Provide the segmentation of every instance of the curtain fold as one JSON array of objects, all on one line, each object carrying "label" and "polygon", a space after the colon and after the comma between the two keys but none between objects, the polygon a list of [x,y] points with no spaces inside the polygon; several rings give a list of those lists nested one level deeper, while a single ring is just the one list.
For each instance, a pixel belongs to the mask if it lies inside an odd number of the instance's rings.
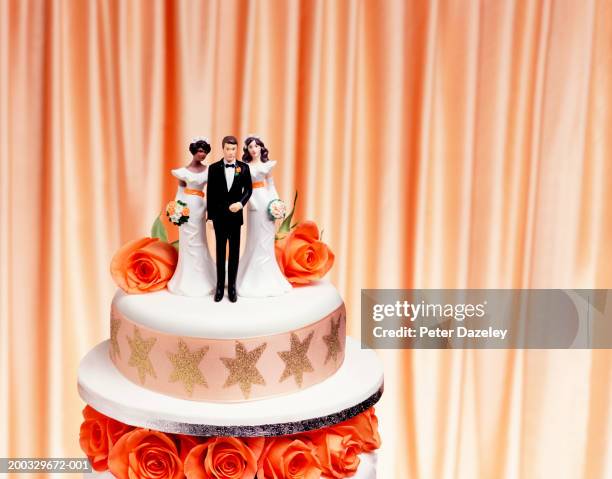
[{"label": "curtain fold", "polygon": [[[121,243],[147,234],[154,219],[177,188],[168,170],[187,163],[189,139],[202,134],[212,139],[211,160],[220,159],[223,135],[260,134],[278,165],[274,178],[281,197],[290,202],[298,190],[297,220],[315,219],[337,258],[330,276],[345,298],[349,314],[348,334],[359,338],[360,288],[612,288],[612,2],[603,0],[519,1],[289,0],[132,1],[0,0],[0,383],[0,456],[80,456],[78,432],[83,404],[75,390],[78,361],[91,347],[108,337],[109,306],[115,288],[109,274],[110,259]],[[383,435],[379,476],[386,478],[603,478],[612,476],[611,351],[417,350],[380,352],[385,364],[386,390],[378,409]]]}]

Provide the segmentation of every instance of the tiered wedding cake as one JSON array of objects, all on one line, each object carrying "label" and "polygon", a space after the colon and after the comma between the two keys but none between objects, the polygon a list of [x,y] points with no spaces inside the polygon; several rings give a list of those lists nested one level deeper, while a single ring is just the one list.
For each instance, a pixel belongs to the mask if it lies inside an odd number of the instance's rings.
[{"label": "tiered wedding cake", "polygon": [[[366,479],[376,478],[376,450],[380,444],[373,407],[383,392],[383,371],[375,352],[361,349],[359,343],[346,336],[345,304],[335,288],[325,280],[309,281],[281,295],[260,298],[242,297],[235,304],[226,299],[215,303],[210,295],[190,297],[170,293],[165,287],[177,264],[176,249],[159,238],[137,240],[125,246],[113,261],[113,276],[123,275],[111,306],[110,339],[93,348],[81,362],[78,375],[78,391],[87,405],[83,412],[85,419],[81,427],[80,444],[96,471],[90,477],[184,477],[260,479],[352,477]],[[284,241],[304,241],[304,231],[299,227],[290,231]]]}]

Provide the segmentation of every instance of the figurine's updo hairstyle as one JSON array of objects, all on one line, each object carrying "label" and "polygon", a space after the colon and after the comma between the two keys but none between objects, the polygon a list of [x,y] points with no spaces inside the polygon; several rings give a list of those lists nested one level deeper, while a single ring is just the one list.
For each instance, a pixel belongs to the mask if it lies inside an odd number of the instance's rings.
[{"label": "figurine's updo hairstyle", "polygon": [[203,149],[203,150],[206,154],[210,153],[211,149],[211,148],[210,144],[203,140],[199,140],[193,143],[190,143],[189,148],[190,154],[195,155],[199,149]]},{"label": "figurine's updo hairstyle", "polygon": [[253,140],[261,147],[261,157],[260,159],[263,164],[269,160],[269,152],[260,138],[254,137],[249,137],[245,140],[245,144],[243,148],[243,156],[242,160],[248,163],[252,161],[252,158],[248,150],[248,147]]}]

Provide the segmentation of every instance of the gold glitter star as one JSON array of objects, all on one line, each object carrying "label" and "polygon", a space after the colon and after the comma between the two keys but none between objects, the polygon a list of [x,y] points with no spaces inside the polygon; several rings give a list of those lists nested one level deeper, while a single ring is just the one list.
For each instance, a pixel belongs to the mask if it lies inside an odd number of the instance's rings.
[{"label": "gold glitter star", "polygon": [[265,385],[265,380],[256,367],[256,364],[268,343],[264,343],[248,353],[243,343],[236,341],[235,350],[236,358],[220,358],[223,363],[230,373],[223,387],[226,388],[238,383],[245,399],[249,397],[252,384]]},{"label": "gold glitter star", "polygon": [[286,351],[278,352],[278,354],[285,363],[285,368],[279,381],[281,382],[293,375],[298,386],[302,386],[304,372],[312,372],[314,371],[311,363],[307,356],[307,352],[314,334],[312,330],[305,340],[301,343],[296,333],[291,333],[290,342],[290,350]]},{"label": "gold glitter star", "polygon": [[194,385],[199,384],[208,387],[206,380],[199,368],[199,364],[209,349],[208,345],[193,352],[189,351],[187,344],[181,339],[178,340],[178,353],[166,352],[167,356],[174,366],[174,370],[169,379],[170,382],[174,382],[181,381],[186,389],[187,393],[191,396],[193,392]]},{"label": "gold glitter star", "polygon": [[144,384],[146,373],[150,374],[153,378],[157,377],[149,357],[149,354],[156,341],[156,338],[151,338],[143,339],[138,328],[134,326],[134,339],[126,335],[131,351],[131,355],[128,364],[130,366],[137,367],[141,384]]},{"label": "gold glitter star", "polygon": [[327,364],[330,358],[335,362],[337,361],[338,355],[341,351],[341,344],[339,338],[339,329],[341,322],[344,318],[342,314],[336,321],[332,320],[330,334],[323,336],[323,339],[327,346],[327,355],[324,364]]},{"label": "gold glitter star", "polygon": [[118,356],[119,359],[121,357],[119,344],[118,341],[118,334],[120,327],[121,323],[121,319],[117,315],[113,308],[111,311],[111,346],[110,353],[111,359],[115,360]]}]

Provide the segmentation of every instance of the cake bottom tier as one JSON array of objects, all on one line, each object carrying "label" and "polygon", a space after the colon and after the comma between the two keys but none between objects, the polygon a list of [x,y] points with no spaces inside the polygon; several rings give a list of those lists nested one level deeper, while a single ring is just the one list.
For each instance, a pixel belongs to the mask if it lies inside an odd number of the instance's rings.
[{"label": "cake bottom tier", "polygon": [[[378,459],[377,451],[359,454],[360,462],[357,472],[353,476],[349,476],[353,479],[376,479],[377,459]],[[105,472],[97,472],[87,473],[83,475],[83,478],[92,479],[112,479],[115,477],[111,472],[107,471]],[[331,479],[330,476],[324,475],[320,479]]]}]

